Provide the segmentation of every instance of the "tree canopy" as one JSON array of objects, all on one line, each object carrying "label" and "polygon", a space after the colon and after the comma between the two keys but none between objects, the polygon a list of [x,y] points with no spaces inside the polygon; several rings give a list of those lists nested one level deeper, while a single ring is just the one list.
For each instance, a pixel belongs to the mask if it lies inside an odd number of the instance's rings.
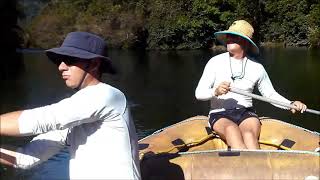
[{"label": "tree canopy", "polygon": [[100,35],[106,38],[110,46],[120,48],[165,49],[194,49],[211,47],[216,44],[213,32],[224,30],[234,21],[238,19],[244,19],[251,23],[255,29],[254,41],[259,44],[264,42],[281,43],[285,45],[292,46],[320,47],[320,1],[316,0],[251,0],[253,1],[242,0],[151,0],[51,0],[42,10],[40,14],[32,20],[32,22],[26,26],[26,32],[31,35],[30,42],[32,46],[37,47],[47,48],[58,45],[66,34],[71,31],[89,31]]}]

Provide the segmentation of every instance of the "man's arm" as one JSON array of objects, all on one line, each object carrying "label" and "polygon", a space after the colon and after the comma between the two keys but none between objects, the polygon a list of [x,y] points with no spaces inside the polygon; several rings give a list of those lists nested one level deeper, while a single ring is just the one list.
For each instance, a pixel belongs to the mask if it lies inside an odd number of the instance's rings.
[{"label": "man's arm", "polygon": [[21,136],[27,136],[39,134],[54,130],[60,130],[84,124],[102,120],[111,120],[118,116],[121,113],[125,106],[126,102],[124,95],[113,88],[105,87],[98,88],[91,87],[93,88],[86,88],[79,91],[69,98],[66,98],[56,103],[44,106],[12,113],[5,114],[1,116],[1,124],[0,135]]},{"label": "man's arm", "polygon": [[68,132],[68,129],[64,129],[66,130],[52,131],[47,133],[41,134],[35,137],[28,143],[24,147],[18,148],[14,151],[5,149],[0,147],[0,163],[9,166],[13,166],[17,168],[28,169],[47,160],[51,157],[56,154],[61,150],[67,146],[65,144]]},{"label": "man's arm", "polygon": [[8,113],[1,115],[0,116],[0,135],[13,136],[18,136],[20,135],[19,126],[18,120],[22,112],[23,111],[17,111],[9,113]]}]

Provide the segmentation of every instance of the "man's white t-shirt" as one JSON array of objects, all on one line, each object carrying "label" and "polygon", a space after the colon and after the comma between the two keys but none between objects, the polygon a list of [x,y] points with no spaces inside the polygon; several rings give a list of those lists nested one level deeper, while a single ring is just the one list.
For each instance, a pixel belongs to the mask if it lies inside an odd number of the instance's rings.
[{"label": "man's white t-shirt", "polygon": [[19,118],[19,129],[21,134],[28,135],[42,134],[37,137],[25,147],[20,149],[17,158],[17,167],[28,168],[46,160],[58,152],[65,144],[68,146],[70,154],[70,162],[69,167],[70,179],[140,179],[140,175],[138,151],[137,138],[133,121],[132,121],[125,96],[121,91],[109,85],[100,83],[80,90],[72,96],[54,104],[42,107],[24,111]]}]

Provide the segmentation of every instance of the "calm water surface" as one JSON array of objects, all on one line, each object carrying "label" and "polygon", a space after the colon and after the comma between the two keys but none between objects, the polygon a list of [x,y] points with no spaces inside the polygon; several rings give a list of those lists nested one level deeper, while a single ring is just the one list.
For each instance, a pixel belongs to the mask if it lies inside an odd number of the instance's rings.
[{"label": "calm water surface", "polygon": [[[112,50],[109,54],[120,72],[116,75],[103,75],[103,81],[116,87],[123,91],[126,95],[130,104],[135,122],[139,138],[145,137],[156,130],[196,115],[207,115],[209,107],[209,103],[196,100],[194,96],[194,91],[201,76],[204,67],[208,60],[217,52],[196,50],[188,51],[168,51],[164,52],[154,51],[150,51],[143,53],[121,50]],[[304,49],[264,49],[260,58],[260,62],[264,65],[276,90],[281,94],[291,100],[300,100],[304,102],[312,109],[320,110],[320,82],[320,50],[312,51]],[[15,80],[5,81],[1,82],[0,97],[1,97],[0,108],[0,113],[3,113],[24,108],[30,108],[52,103],[60,100],[64,97],[72,95],[73,91],[65,88],[56,67],[48,61],[42,51],[30,52],[23,52],[25,66],[25,70],[20,77]],[[319,131],[320,127],[320,117],[312,114],[299,114],[293,115],[288,111],[280,109],[264,102],[260,102],[255,100],[254,105],[257,111],[260,116],[267,116],[278,119],[312,130]],[[5,138],[1,137],[2,143],[14,145],[23,145],[27,139],[17,138]]]}]

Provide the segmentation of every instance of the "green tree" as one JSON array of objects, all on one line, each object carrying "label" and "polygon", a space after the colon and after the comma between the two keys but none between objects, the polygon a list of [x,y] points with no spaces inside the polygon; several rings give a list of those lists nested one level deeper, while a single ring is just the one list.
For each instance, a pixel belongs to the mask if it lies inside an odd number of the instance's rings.
[{"label": "green tree", "polygon": [[277,1],[273,0],[266,0],[266,6],[265,8],[267,19],[263,26],[266,41],[277,41],[284,42],[288,45],[306,46],[310,43],[308,41],[308,37],[310,30],[310,24],[308,19],[310,16],[308,15],[312,7],[314,2],[307,0],[281,0]]},{"label": "green tree", "polygon": [[310,43],[310,47],[313,48],[320,48],[320,2],[316,3],[318,4],[313,4],[310,9],[311,9],[309,14],[308,15],[308,23],[309,25],[308,30],[309,34],[308,35],[308,39]]},{"label": "green tree", "polygon": [[155,49],[189,49],[206,48],[215,44],[214,32],[226,29],[235,20],[240,19],[244,19],[250,22],[255,28],[254,38],[255,42],[283,42],[287,45],[298,46],[306,46],[319,47],[320,4],[319,0],[254,0],[250,1],[244,0],[195,0],[191,1],[187,0],[93,0],[89,1],[85,0],[52,0],[43,10],[40,16],[36,17],[28,28],[28,30],[33,37],[32,44],[37,47],[49,48],[60,43],[66,33],[77,30],[82,31],[88,31],[99,34],[105,37],[111,46],[119,48],[131,48],[137,47]]}]

